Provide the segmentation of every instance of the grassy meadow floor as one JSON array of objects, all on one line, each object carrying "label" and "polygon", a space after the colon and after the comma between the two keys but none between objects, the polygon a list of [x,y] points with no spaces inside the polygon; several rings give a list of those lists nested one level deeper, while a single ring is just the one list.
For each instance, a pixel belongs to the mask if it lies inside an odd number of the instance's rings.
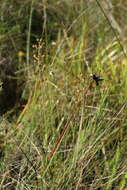
[{"label": "grassy meadow floor", "polygon": [[[42,38],[37,39],[35,44],[31,49],[30,44],[30,29],[28,34],[26,59],[21,56],[18,61],[24,72],[25,86],[21,95],[27,99],[27,103],[23,105],[22,109],[16,111],[11,116],[11,110],[1,117],[0,128],[0,190],[84,190],[127,190],[127,58],[120,49],[118,41],[113,38],[106,44],[103,31],[98,34],[100,41],[94,50],[94,57],[88,46],[89,36],[89,23],[83,23],[79,36],[75,36],[74,30],[70,36],[69,32],[81,18],[76,16],[77,20],[72,20],[72,25],[70,24],[67,30],[63,28],[63,32],[59,31],[56,40],[49,42]],[[97,74],[104,78],[97,87],[95,82],[90,76],[91,72]],[[92,54],[92,58],[86,59],[90,54]],[[31,16],[28,22],[30,26]]]}]

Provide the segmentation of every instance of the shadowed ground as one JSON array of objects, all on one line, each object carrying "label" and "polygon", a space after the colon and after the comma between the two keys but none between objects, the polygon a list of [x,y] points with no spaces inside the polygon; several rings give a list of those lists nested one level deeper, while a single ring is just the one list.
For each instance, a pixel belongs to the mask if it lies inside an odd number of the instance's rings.
[{"label": "shadowed ground", "polygon": [[0,93],[0,114],[2,114],[9,110],[10,109],[15,105],[16,101],[16,96],[17,82],[11,62],[6,59],[2,57],[0,57],[0,72],[1,88],[2,86]]}]

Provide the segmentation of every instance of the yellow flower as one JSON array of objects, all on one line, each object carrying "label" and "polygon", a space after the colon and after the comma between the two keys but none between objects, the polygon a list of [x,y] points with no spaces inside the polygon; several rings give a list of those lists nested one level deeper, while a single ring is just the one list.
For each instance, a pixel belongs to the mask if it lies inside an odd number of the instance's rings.
[{"label": "yellow flower", "polygon": [[20,57],[24,57],[25,56],[25,52],[21,50],[18,52],[18,56]]}]

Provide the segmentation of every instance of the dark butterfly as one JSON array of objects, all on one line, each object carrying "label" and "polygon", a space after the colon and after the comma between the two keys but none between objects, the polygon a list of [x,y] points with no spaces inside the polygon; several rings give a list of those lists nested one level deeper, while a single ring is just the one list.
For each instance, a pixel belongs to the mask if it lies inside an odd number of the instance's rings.
[{"label": "dark butterfly", "polygon": [[96,74],[90,74],[90,77],[94,78],[92,79],[95,80],[97,86],[98,86],[100,81],[104,80],[105,79]]}]

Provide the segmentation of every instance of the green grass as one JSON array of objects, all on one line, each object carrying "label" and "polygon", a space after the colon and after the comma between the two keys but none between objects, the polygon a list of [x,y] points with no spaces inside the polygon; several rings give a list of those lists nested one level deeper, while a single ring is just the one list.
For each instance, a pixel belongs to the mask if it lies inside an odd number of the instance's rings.
[{"label": "green grass", "polygon": [[[122,53],[118,41],[114,39],[112,32],[106,32],[110,28],[102,16],[97,24],[95,28],[92,20],[98,9],[95,3],[87,3],[86,7],[82,8],[84,4],[81,0],[78,3],[70,1],[63,1],[63,5],[58,1],[50,1],[42,7],[41,1],[25,1],[21,4],[16,3],[15,12],[16,16],[7,19],[7,14],[5,10],[9,3],[7,0],[3,5],[4,9],[1,13],[1,18],[0,22],[4,24],[0,26],[0,41],[6,43],[0,46],[2,53],[6,50],[11,53],[17,68],[24,71],[19,74],[19,81],[25,80],[25,87],[23,87],[22,99],[26,99],[27,103],[20,109],[16,107],[11,111],[2,116],[0,123],[0,151],[1,155],[0,170],[0,189],[14,189],[18,190],[31,189],[37,190],[41,189],[62,190],[125,190],[127,187],[127,169],[126,165],[127,139],[127,132],[126,128],[127,122],[127,79],[126,75],[127,65],[127,59]],[[32,30],[32,17],[35,10],[40,11],[44,11],[44,6],[47,6],[47,17],[44,18],[50,20],[54,12],[56,13],[51,22],[45,20],[44,32],[42,36],[35,35],[36,40],[33,45],[31,39],[34,34]],[[98,87],[90,76],[91,73],[97,73],[105,79]],[[23,39],[15,39],[15,35],[21,32],[25,24],[27,24],[26,41]],[[20,48],[26,50],[26,57],[18,59],[17,52]],[[22,20],[24,13],[23,7],[28,10],[27,14],[29,17]],[[57,30],[54,37],[48,32],[49,29],[54,32],[54,26]],[[13,51],[6,45],[8,37]],[[10,24],[12,21],[16,24],[14,29]],[[50,9],[54,11],[50,16]],[[62,16],[64,16],[63,23],[61,23]],[[89,11],[94,12],[93,17]],[[14,7],[14,1],[10,2]],[[24,48],[24,42],[27,47]]]}]

